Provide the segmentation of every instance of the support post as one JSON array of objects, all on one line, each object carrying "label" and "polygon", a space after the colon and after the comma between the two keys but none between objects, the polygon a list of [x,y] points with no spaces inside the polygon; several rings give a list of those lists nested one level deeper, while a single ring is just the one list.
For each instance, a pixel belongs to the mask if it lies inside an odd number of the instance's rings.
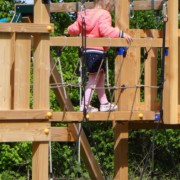
[{"label": "support post", "polygon": [[[122,124],[118,122],[114,122],[113,126],[115,139],[114,154],[114,178],[115,180],[119,180],[123,179],[124,180],[128,180],[128,124],[122,125]],[[116,6],[115,13],[116,25],[121,29],[125,31],[129,28],[129,20],[128,15],[129,5],[129,1],[127,0],[121,1],[123,0],[117,0],[116,3],[115,8]],[[123,61],[123,57],[121,56],[117,56],[115,60],[115,86],[120,86],[127,82],[129,79],[127,81],[126,76],[127,69],[128,67],[128,70],[132,63],[129,58],[125,57],[125,64]],[[116,102],[118,106],[118,110],[124,110],[124,109],[128,110],[132,107],[127,107],[129,106],[129,102],[125,101],[126,97],[130,98],[129,95],[132,95],[132,91],[127,90],[129,91],[124,90],[127,92],[117,92],[115,95],[115,102]],[[123,75],[125,73],[124,77]]]},{"label": "support post", "polygon": [[164,97],[163,107],[163,111],[164,123],[167,124],[178,124],[178,37],[178,9],[178,0],[173,0],[175,1],[168,1],[168,17],[167,28],[166,39],[169,39],[169,44],[168,55],[165,61],[165,75],[164,90],[164,94],[163,99]]},{"label": "support post", "polygon": [[[180,84],[180,68],[179,70],[180,62],[180,35],[178,38],[178,85]],[[178,108],[179,106],[178,111],[179,113],[180,111],[180,87],[178,86]],[[180,124],[180,119],[179,117],[178,124]]]},{"label": "support post", "polygon": [[114,176],[114,180],[128,180],[128,122],[123,122],[125,123],[116,123],[115,127],[114,125],[115,143],[114,149],[115,153],[115,158]]},{"label": "support post", "polygon": [[[36,34],[34,38],[34,86],[33,93],[34,91],[33,98],[33,108],[36,109],[49,109],[49,84],[50,62],[50,53],[49,38],[49,34]],[[34,141],[32,150],[33,155],[32,164],[32,179],[35,180],[48,180],[48,142],[35,142]],[[43,4],[41,0],[35,0],[34,5],[34,23],[38,23],[42,24],[46,23],[50,23],[50,8],[49,4]]]}]

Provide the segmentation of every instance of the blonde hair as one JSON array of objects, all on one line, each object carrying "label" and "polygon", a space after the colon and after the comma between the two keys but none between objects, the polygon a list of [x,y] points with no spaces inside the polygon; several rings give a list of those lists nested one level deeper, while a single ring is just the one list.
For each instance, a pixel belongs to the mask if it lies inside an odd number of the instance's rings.
[{"label": "blonde hair", "polygon": [[96,6],[97,5],[98,5],[102,7],[103,9],[110,10],[114,7],[115,3],[114,1],[116,0],[94,0]]}]

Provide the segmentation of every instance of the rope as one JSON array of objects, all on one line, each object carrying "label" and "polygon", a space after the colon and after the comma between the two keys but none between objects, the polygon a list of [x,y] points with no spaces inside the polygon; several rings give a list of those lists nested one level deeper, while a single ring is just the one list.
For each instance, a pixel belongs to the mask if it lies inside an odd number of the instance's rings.
[{"label": "rope", "polygon": [[[130,88],[148,88],[159,89],[160,87],[161,86],[156,86],[146,85],[138,84],[131,86],[127,86],[129,85],[124,84],[120,86],[108,86],[108,84],[106,84],[105,87],[92,87],[93,90],[100,89],[105,89],[103,88],[110,90],[108,89],[113,90],[124,90]],[[50,86],[50,88],[57,88],[65,86],[68,87],[72,87],[81,88],[82,86],[82,84],[81,83],[77,84],[61,83],[51,83]]]},{"label": "rope", "polygon": [[50,180],[53,180],[53,174],[52,161],[52,150],[51,141],[49,141],[49,159],[50,163],[49,168],[49,172]]}]

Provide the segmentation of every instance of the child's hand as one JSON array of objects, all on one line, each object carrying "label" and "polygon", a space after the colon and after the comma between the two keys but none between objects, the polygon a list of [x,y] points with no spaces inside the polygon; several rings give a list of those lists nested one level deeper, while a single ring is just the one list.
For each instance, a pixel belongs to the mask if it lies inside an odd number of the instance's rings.
[{"label": "child's hand", "polygon": [[123,38],[125,38],[129,44],[133,41],[132,37],[126,33],[124,31]]}]

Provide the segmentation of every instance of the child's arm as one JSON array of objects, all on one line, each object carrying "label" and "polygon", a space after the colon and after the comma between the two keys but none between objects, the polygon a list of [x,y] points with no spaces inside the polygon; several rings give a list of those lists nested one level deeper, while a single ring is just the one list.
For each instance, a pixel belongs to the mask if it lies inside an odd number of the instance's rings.
[{"label": "child's arm", "polygon": [[105,13],[101,18],[99,24],[100,33],[102,37],[110,37],[115,38],[119,37],[124,38],[130,43],[132,41],[132,37],[118,28],[119,27],[112,27],[112,21],[110,13],[106,12],[108,13]]},{"label": "child's arm", "polygon": [[71,25],[69,26],[67,30],[68,32],[68,34],[73,35],[75,36],[80,34],[81,30],[80,32],[80,27],[78,22],[76,21]]}]

